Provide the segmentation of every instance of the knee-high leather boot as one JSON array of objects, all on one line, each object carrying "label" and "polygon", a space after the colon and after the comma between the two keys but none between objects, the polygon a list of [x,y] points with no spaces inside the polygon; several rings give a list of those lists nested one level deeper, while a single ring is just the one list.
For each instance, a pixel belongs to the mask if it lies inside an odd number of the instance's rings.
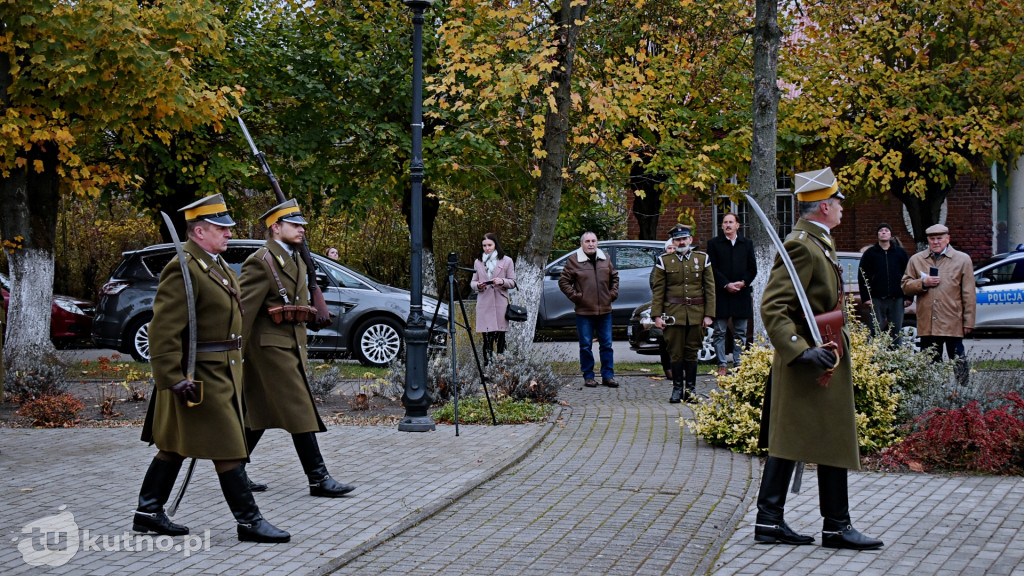
[{"label": "knee-high leather boot", "polygon": [[684,363],[680,362],[673,362],[672,366],[673,391],[669,403],[680,403],[683,393]]},{"label": "knee-high leather boot", "polygon": [[328,473],[314,433],[309,432],[292,435],[294,445],[305,473],[309,481],[310,495],[325,497],[340,497],[354,490],[354,486],[342,484],[332,479]]},{"label": "knee-high leather boot", "polygon": [[185,526],[172,523],[164,511],[163,505],[167,502],[182,464],[181,462],[171,462],[154,457],[147,471],[140,490],[138,507],[134,515],[133,530],[141,533],[152,532],[163,535],[176,536],[189,534],[189,529]]},{"label": "knee-high leather boot", "polygon": [[685,362],[685,389],[682,398],[683,402],[690,403],[696,401],[695,386],[698,365],[697,362]]},{"label": "knee-high leather boot", "polygon": [[237,532],[239,541],[244,541],[266,543],[282,543],[290,541],[290,534],[275,527],[261,516],[259,509],[247,484],[247,479],[242,468],[239,466],[218,475],[223,494],[237,523]]},{"label": "knee-high leather boot", "polygon": [[755,524],[755,541],[762,543],[779,543],[795,545],[803,545],[813,543],[813,537],[799,534],[793,531],[784,521],[784,510],[787,492],[796,463],[794,461],[769,456],[765,462],[757,499],[757,514]]},{"label": "knee-high leather boot", "polygon": [[857,550],[868,550],[880,548],[884,545],[882,541],[865,536],[852,527],[849,511],[848,496],[847,469],[818,465],[819,493],[819,506],[823,518],[822,541],[823,547]]},{"label": "knee-high leather boot", "polygon": [[[266,430],[252,430],[246,427],[245,432],[246,442],[248,451],[251,456],[255,448],[265,431]],[[246,478],[250,491],[255,492],[262,492],[268,490],[268,485],[264,483],[258,483],[251,480],[245,471],[246,464],[243,461],[242,467],[243,473],[246,474]]]}]

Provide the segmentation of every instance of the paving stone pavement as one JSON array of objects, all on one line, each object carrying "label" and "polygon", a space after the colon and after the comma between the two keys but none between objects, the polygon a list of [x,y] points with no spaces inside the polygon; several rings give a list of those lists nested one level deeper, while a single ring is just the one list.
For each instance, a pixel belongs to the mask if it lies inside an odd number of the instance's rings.
[{"label": "paving stone pavement", "polygon": [[[817,545],[797,547],[756,545],[751,537],[760,460],[707,445],[679,426],[679,418],[692,414],[685,406],[667,404],[668,383],[645,377],[625,377],[620,388],[580,388],[578,378],[567,380],[560,419],[552,424],[513,426],[461,426],[458,438],[450,425],[429,433],[405,433],[388,426],[364,427],[332,426],[319,440],[333,475],[359,487],[350,497],[334,500],[309,497],[289,438],[281,431],[268,432],[248,471],[272,488],[255,496],[267,519],[293,534],[292,543],[276,545],[239,543],[210,462],[201,462],[175,521],[191,526],[191,536],[148,543],[129,532],[140,481],[155,450],[138,441],[139,428],[42,430],[0,429],[0,573],[7,574],[391,574],[500,575],[651,574],[1024,574],[1024,479],[949,475],[850,473],[851,510],[856,528],[887,543],[883,550],[866,552],[826,550]],[[820,538],[815,475],[809,466],[801,493],[789,497],[786,519],[794,529]],[[32,549],[45,550],[39,535],[44,523],[68,536],[49,545],[57,554],[31,556]],[[712,382],[703,376],[697,390],[706,390]],[[80,548],[71,555],[72,539]]]}]

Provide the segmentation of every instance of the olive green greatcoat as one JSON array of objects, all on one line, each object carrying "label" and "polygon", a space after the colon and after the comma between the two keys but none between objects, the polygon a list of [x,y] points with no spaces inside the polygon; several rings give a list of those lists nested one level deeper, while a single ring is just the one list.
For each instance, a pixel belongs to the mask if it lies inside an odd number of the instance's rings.
[{"label": "olive green greatcoat", "polygon": [[[659,257],[653,270],[652,301],[651,315],[653,319],[664,313],[675,318],[676,325],[701,325],[705,316],[714,317],[716,308],[714,277],[712,266],[707,254],[700,251],[692,250],[689,258],[680,259],[676,254],[664,254]],[[704,304],[686,305],[669,302],[666,298],[700,298],[704,298]]]},{"label": "olive green greatcoat", "polygon": [[[194,380],[202,382],[202,403],[189,408],[168,389],[185,378],[188,314],[183,276],[178,259],[174,257],[162,271],[153,307],[154,315],[149,327],[151,366],[156,385],[143,428],[142,439],[155,444],[162,450],[194,458],[218,460],[247,459],[242,416],[242,350],[197,353]],[[197,337],[199,342],[222,341],[239,337],[242,329],[242,311],[236,298],[227,288],[239,289],[237,279],[231,267],[216,265],[210,255],[191,240],[184,245],[195,301]],[[227,281],[227,286],[213,276],[214,271]]]},{"label": "olive green greatcoat", "polygon": [[[826,387],[820,386],[816,379],[824,372],[813,365],[793,362],[799,355],[814,344],[788,271],[777,255],[763,296],[761,314],[769,338],[775,350],[769,388],[769,415],[762,414],[762,438],[767,427],[768,449],[770,456],[857,470],[860,466],[849,350],[849,333],[844,325],[842,332],[845,353]],[[814,314],[830,311],[836,308],[841,288],[841,274],[831,238],[824,228],[801,218],[785,241],[785,248],[793,262]]]},{"label": "olive green greatcoat", "polygon": [[245,311],[243,330],[244,352],[244,389],[246,426],[254,430],[281,428],[291,433],[324,432],[326,428],[319,416],[306,378],[307,362],[307,332],[304,324],[284,321],[275,325],[266,310],[270,307],[285,304],[268,262],[263,257],[268,253],[292,305],[309,305],[309,293],[305,263],[299,258],[297,263],[279,242],[269,239],[265,246],[248,257],[243,264],[240,279],[243,303]]}]

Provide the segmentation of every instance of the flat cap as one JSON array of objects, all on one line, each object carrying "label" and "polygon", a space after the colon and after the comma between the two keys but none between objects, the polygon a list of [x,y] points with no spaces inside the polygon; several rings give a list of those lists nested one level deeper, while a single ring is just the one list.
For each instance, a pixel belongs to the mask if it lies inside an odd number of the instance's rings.
[{"label": "flat cap", "polygon": [[926,229],[926,236],[940,235],[949,234],[949,229],[945,225],[939,224],[934,224]]}]

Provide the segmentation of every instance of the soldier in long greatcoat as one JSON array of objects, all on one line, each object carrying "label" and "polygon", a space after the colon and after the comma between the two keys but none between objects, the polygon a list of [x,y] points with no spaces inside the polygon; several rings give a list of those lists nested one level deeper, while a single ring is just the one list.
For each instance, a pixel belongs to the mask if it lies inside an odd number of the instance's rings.
[{"label": "soldier in long greatcoat", "polygon": [[[813,313],[817,315],[835,310],[839,306],[843,281],[830,231],[841,222],[843,197],[830,168],[818,171],[797,174],[795,179],[800,218],[784,245],[798,275],[796,279],[791,278],[781,259],[777,257],[763,296],[761,313],[768,336],[775,350],[772,369],[762,417],[761,444],[769,453],[762,476],[758,498],[755,540],[762,543],[811,544],[814,538],[796,533],[783,521],[786,492],[797,461],[817,463],[820,509],[823,519],[822,543],[825,547],[863,550],[881,547],[882,541],[864,536],[851,526],[847,488],[847,469],[860,470],[853,387],[849,352],[849,336],[845,324],[840,331],[844,353],[838,356],[832,349],[814,343],[800,304],[794,282],[803,287]],[[828,369],[833,371],[830,380],[820,379]]]},{"label": "soldier in long greatcoat", "polygon": [[217,256],[225,250],[234,223],[220,194],[215,194],[184,208],[189,240],[184,244],[185,260],[190,276],[196,325],[195,374],[188,374],[186,357],[189,346],[189,307],[181,264],[176,257],[162,270],[153,308],[154,315],[149,327],[152,372],[156,383],[144,424],[142,440],[156,444],[159,451],[151,463],[142,484],[133,530],[174,536],[188,534],[188,528],[171,522],[163,510],[185,457],[213,460],[224,496],[236,520],[239,541],[288,542],[291,536],[263,519],[247,484],[242,465],[247,456],[242,419],[242,310],[235,273]]},{"label": "soldier in long greatcoat", "polygon": [[[241,274],[241,292],[245,313],[242,331],[244,343],[244,386],[246,434],[250,455],[266,429],[283,429],[290,433],[301,464],[309,482],[310,495],[339,498],[355,488],[338,482],[328,474],[315,434],[327,430],[316,409],[307,378],[307,345],[306,320],[315,321],[315,309],[310,307],[306,265],[299,255],[299,249],[303,242],[305,221],[296,202],[293,198],[270,209],[262,218],[267,226],[267,243],[244,261]],[[258,491],[267,489],[264,484],[250,483],[250,487]]]},{"label": "soldier in long greatcoat", "polygon": [[[675,248],[674,253],[658,256],[653,272],[653,278],[651,315],[659,329],[663,329],[666,345],[672,364],[673,391],[669,403],[693,402],[697,373],[698,355],[706,329],[711,325],[716,306],[714,275],[708,253],[690,249],[693,240],[690,227],[679,225],[670,232]],[[663,314],[673,318],[673,323],[666,323]]]}]

